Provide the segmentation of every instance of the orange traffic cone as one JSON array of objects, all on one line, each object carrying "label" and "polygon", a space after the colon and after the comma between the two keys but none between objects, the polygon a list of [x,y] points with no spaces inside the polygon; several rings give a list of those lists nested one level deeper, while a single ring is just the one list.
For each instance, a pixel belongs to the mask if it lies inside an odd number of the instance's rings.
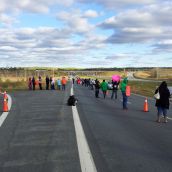
[{"label": "orange traffic cone", "polygon": [[3,112],[8,112],[8,97],[6,93],[6,92],[5,90],[4,95],[3,108]]},{"label": "orange traffic cone", "polygon": [[148,112],[148,102],[146,97],[144,104],[144,110],[142,111],[147,112]]}]

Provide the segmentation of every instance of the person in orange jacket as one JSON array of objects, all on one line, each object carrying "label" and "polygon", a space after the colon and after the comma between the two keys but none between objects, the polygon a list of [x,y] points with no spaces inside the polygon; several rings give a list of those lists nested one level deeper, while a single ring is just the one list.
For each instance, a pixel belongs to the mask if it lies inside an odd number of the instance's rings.
[{"label": "person in orange jacket", "polygon": [[62,90],[65,90],[65,88],[67,81],[65,77],[62,77],[61,84],[62,82]]}]

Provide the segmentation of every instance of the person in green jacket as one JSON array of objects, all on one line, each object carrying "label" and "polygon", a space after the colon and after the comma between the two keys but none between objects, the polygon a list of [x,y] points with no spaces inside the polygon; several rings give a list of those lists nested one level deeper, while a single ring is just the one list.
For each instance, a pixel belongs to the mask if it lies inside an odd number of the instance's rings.
[{"label": "person in green jacket", "polygon": [[128,97],[126,95],[126,87],[128,83],[128,79],[126,78],[124,78],[120,86],[121,92],[122,92],[123,102],[123,109],[126,110],[128,109],[127,105]]},{"label": "person in green jacket", "polygon": [[103,93],[104,99],[105,99],[108,88],[108,84],[104,79],[102,83],[101,81],[100,87]]}]

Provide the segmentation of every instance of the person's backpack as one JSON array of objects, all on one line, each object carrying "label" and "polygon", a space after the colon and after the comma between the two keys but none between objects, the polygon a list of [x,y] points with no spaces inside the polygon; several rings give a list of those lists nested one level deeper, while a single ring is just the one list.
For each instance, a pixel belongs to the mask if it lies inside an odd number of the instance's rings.
[{"label": "person's backpack", "polygon": [[113,90],[117,90],[118,88],[119,83],[116,81],[114,81],[113,80],[112,85]]}]

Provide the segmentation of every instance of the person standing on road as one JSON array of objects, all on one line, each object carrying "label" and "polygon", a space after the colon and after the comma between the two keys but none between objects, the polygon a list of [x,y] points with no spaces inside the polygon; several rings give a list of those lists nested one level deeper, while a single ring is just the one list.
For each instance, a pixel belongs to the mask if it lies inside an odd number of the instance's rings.
[{"label": "person standing on road", "polygon": [[57,81],[57,86],[58,90],[61,90],[61,80],[59,78]]},{"label": "person standing on road", "polygon": [[40,75],[38,78],[39,86],[40,90],[42,90],[42,79]]},{"label": "person standing on road", "polygon": [[62,77],[62,82],[61,80],[62,86],[62,90],[65,90],[65,88],[67,81],[65,77]]},{"label": "person standing on road", "polygon": [[35,90],[36,81],[35,80],[34,75],[32,78],[32,89]]},{"label": "person standing on road", "polygon": [[49,85],[50,81],[48,76],[47,75],[45,81],[46,79],[46,90],[49,90]]},{"label": "person standing on road", "polygon": [[113,99],[115,93],[115,99],[117,99],[117,94],[119,83],[119,81],[113,81],[112,79],[112,92],[111,99]]},{"label": "person standing on road", "polygon": [[51,78],[51,90],[55,90],[55,79],[53,78]]},{"label": "person standing on road", "polygon": [[123,106],[123,110],[127,110],[129,108],[127,106],[128,98],[126,94],[126,88],[128,83],[128,79],[126,78],[124,78],[122,82],[120,87],[123,99],[123,103],[122,101]]},{"label": "person standing on road", "polygon": [[31,77],[29,77],[28,84],[29,91],[30,90],[32,90],[32,81]]},{"label": "person standing on road", "polygon": [[103,81],[100,85],[100,87],[102,90],[104,99],[105,99],[108,88],[108,84],[104,79]]},{"label": "person standing on road", "polygon": [[160,118],[162,114],[164,117],[164,121],[166,124],[167,120],[167,111],[169,108],[169,104],[170,92],[167,86],[167,84],[164,80],[160,85],[155,91],[155,94],[158,93],[159,90],[160,98],[161,99],[157,99],[156,102],[155,106],[157,107],[157,118],[156,122],[160,123],[158,122],[160,122]]},{"label": "person standing on road", "polygon": [[100,87],[100,83],[96,78],[95,83],[95,97],[98,98],[99,98],[99,91]]}]

